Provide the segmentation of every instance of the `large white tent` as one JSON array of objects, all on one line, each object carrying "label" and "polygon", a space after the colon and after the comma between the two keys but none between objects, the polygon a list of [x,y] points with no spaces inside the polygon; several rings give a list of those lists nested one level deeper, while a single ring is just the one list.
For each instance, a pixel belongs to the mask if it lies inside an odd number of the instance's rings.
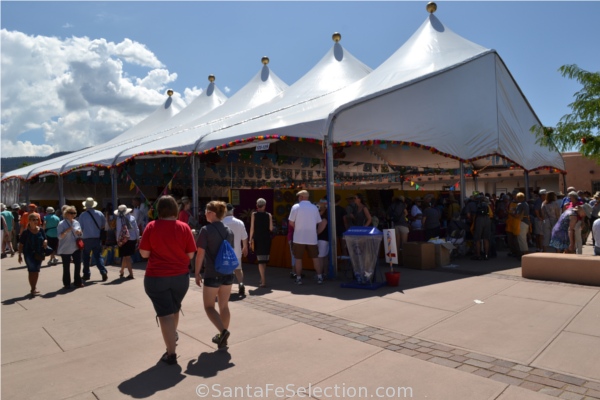
[{"label": "large white tent", "polygon": [[[128,157],[132,150],[140,148],[140,143],[179,143],[182,139],[175,133],[185,132],[189,126],[202,126],[212,121],[226,120],[239,113],[256,107],[267,102],[289,87],[267,65],[268,59],[260,70],[246,85],[219,107],[213,109],[195,118],[190,119],[184,123],[173,126],[169,129],[163,129],[153,130],[151,134],[137,138],[133,141],[125,143],[117,147],[105,149],[80,159],[72,160],[64,166],[69,170],[80,168],[86,165],[93,165],[97,167],[112,167]],[[152,146],[146,150],[153,153],[151,154],[164,156],[164,151],[168,148],[159,146]],[[172,153],[172,149],[168,149],[168,153]]]},{"label": "large white tent", "polygon": [[[58,173],[92,166],[111,167],[131,158],[171,151],[181,155],[244,146],[259,140],[304,139],[325,140],[337,146],[361,145],[354,155],[362,159],[360,152],[370,146],[369,155],[392,165],[427,166],[442,168],[456,168],[460,163],[467,162],[478,168],[489,164],[491,159],[501,157],[529,171],[541,168],[552,168],[564,171],[564,164],[558,152],[537,145],[529,128],[541,124],[498,54],[462,38],[444,25],[431,13],[427,19],[406,43],[379,67],[368,75],[368,69],[336,43],[329,53],[304,77],[286,90],[272,90],[279,84],[265,85],[266,81],[278,79],[266,66],[241,90],[226,103],[203,116],[180,124],[138,135],[132,135],[131,139],[112,148],[101,147],[100,151],[86,152],[83,157],[62,159]],[[35,174],[29,169],[28,177],[49,171],[43,166],[34,166]],[[14,171],[6,177],[22,176],[20,171]],[[263,87],[270,88],[266,97]]]},{"label": "large white tent", "polygon": [[229,127],[216,131],[202,139],[197,148],[199,152],[220,149],[233,142],[240,143],[261,136],[281,138],[311,138],[323,140],[330,133],[332,143],[347,145],[359,144],[363,145],[378,141],[389,141],[424,149],[424,151],[401,151],[397,147],[377,148],[378,156],[393,165],[427,166],[445,168],[456,168],[461,161],[480,166],[489,164],[487,157],[499,156],[529,171],[545,167],[564,170],[563,160],[557,151],[537,145],[529,128],[541,124],[496,51],[483,48],[455,34],[431,14],[410,39],[379,67],[360,81],[332,94],[247,121],[243,124]]}]

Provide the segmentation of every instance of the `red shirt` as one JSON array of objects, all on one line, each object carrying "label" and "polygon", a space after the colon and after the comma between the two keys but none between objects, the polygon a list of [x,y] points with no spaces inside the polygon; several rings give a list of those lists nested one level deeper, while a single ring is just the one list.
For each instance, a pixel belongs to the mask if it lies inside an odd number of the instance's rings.
[{"label": "red shirt", "polygon": [[197,248],[190,227],[186,224],[176,220],[156,220],[149,223],[144,230],[140,244],[138,249],[150,251],[150,254],[146,269],[146,276],[153,277],[159,277],[176,276],[188,273],[189,269],[190,259],[187,254],[196,252]]},{"label": "red shirt", "polygon": [[190,216],[190,214],[189,212],[185,210],[181,210],[179,213],[178,218],[178,220],[182,222],[187,224],[189,220]]}]

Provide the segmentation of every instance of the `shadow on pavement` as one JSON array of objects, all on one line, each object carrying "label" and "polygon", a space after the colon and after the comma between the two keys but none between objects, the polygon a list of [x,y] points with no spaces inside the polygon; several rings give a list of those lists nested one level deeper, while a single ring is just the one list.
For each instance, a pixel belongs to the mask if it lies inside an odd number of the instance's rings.
[{"label": "shadow on pavement", "polygon": [[173,387],[187,377],[181,373],[182,369],[179,365],[174,365],[170,366],[160,362],[156,365],[121,383],[118,387],[119,391],[134,398],[146,398],[152,396],[158,392],[166,390]]},{"label": "shadow on pavement", "polygon": [[219,372],[233,367],[236,365],[231,362],[231,356],[227,350],[217,350],[211,353],[204,352],[200,354],[197,360],[189,360],[185,374],[207,378],[216,376]]}]

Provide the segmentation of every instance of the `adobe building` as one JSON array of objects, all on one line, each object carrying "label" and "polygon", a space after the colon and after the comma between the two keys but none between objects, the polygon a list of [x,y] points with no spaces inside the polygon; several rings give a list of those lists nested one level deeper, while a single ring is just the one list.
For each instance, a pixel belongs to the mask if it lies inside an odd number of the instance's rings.
[{"label": "adobe building", "polygon": [[593,160],[582,156],[582,154],[578,152],[571,152],[567,153],[562,153],[567,173],[566,178],[566,188],[563,181],[561,178],[560,185],[561,190],[565,194],[568,187],[575,187],[577,190],[590,191],[592,194],[600,190],[600,164]]}]

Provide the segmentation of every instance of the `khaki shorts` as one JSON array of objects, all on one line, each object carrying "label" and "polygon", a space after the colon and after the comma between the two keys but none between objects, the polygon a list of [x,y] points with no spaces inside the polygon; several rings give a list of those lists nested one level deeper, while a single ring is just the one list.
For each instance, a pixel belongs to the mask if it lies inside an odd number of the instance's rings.
[{"label": "khaki shorts", "polygon": [[305,250],[307,251],[310,258],[317,258],[319,253],[318,251],[318,247],[316,244],[312,245],[293,243],[292,250],[292,252],[295,258],[301,260],[304,254]]}]

